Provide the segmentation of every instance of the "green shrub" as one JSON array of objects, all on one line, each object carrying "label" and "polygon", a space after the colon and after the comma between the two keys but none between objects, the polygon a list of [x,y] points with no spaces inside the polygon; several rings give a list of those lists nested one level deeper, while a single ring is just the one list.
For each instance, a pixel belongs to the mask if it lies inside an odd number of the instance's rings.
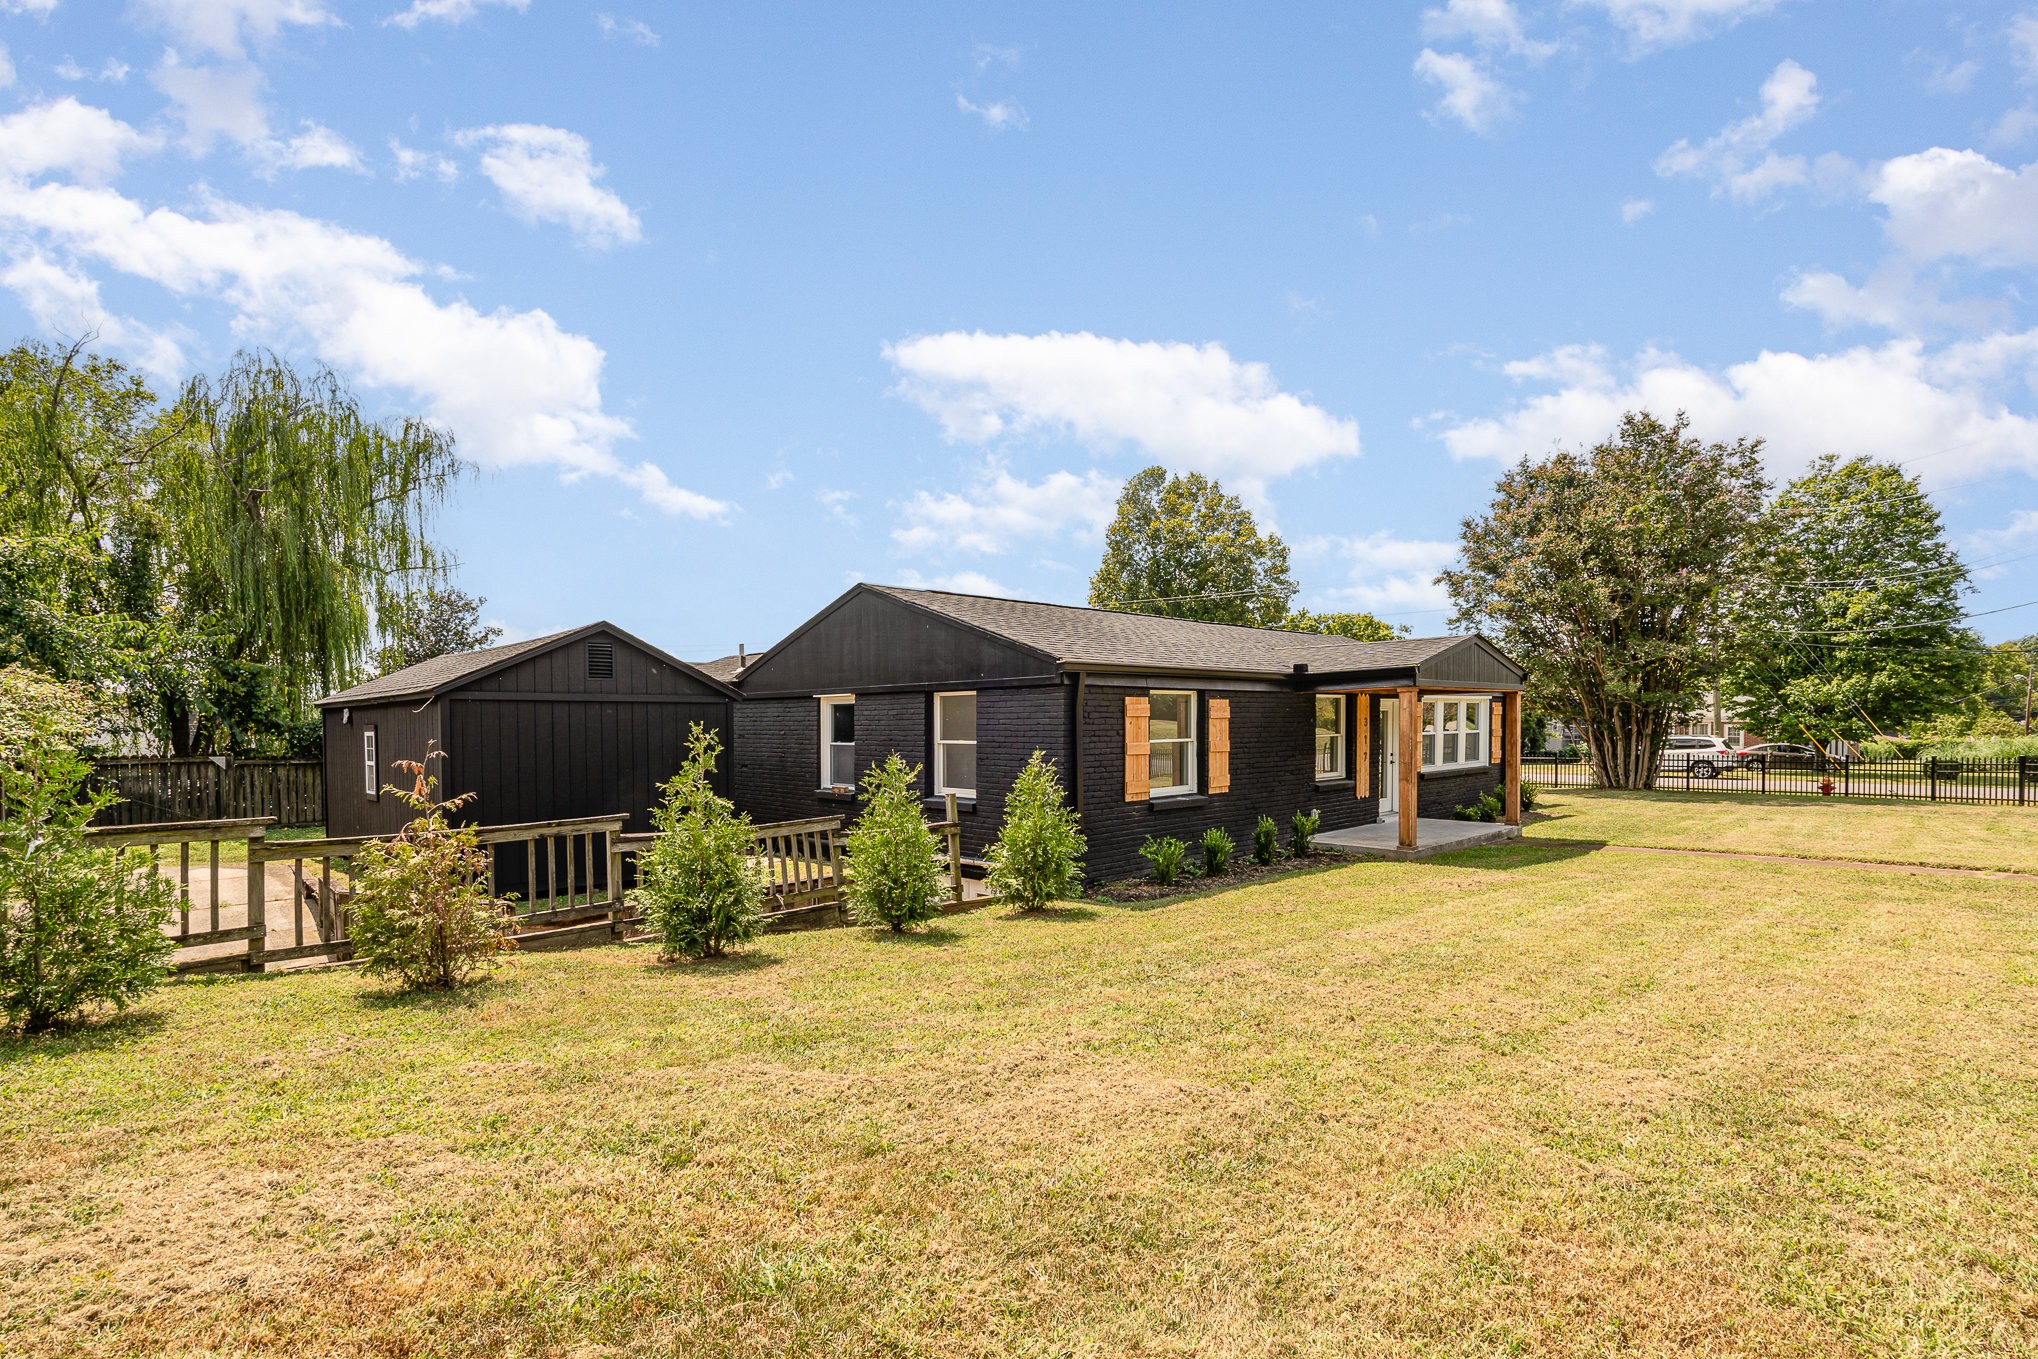
[{"label": "green shrub", "polygon": [[1078,816],[1069,808],[1054,764],[1035,750],[1005,798],[1003,820],[999,833],[987,854],[987,886],[995,894],[1030,911],[1079,894],[1086,840],[1080,832]]},{"label": "green shrub", "polygon": [[385,787],[418,815],[393,839],[372,842],[353,858],[354,916],[349,932],[357,955],[372,972],[395,977],[410,989],[454,989],[486,971],[502,953],[515,948],[508,902],[489,894],[490,852],[478,844],[473,828],[450,823],[447,815],[472,801],[472,793],[438,802],[434,795],[439,783],[430,773],[430,761],[446,757],[433,742],[422,761],[399,760],[394,763],[414,780],[411,788]]},{"label": "green shrub", "polygon": [[[1537,786],[1524,780],[1520,786],[1520,804],[1524,813],[1528,812],[1533,810],[1540,795],[1540,791]],[[1504,787],[1501,792],[1504,798]]]},{"label": "green shrub", "polygon": [[721,751],[720,736],[696,722],[688,738],[689,755],[673,778],[663,784],[661,804],[651,815],[658,836],[637,858],[638,885],[629,893],[628,902],[660,936],[664,958],[719,957],[730,948],[753,941],[762,930],[761,908],[766,889],[764,873],[754,857],[754,828],[751,820],[713,790],[712,779]]},{"label": "green shrub", "polygon": [[59,740],[59,719],[29,712],[10,735],[7,751],[0,760],[0,928],[0,1010],[7,1022],[33,1034],[63,1025],[94,1004],[123,1008],[161,982],[176,944],[163,933],[175,905],[175,890],[144,851],[95,848],[84,834],[91,817],[117,799],[109,793],[87,794],[88,764]]},{"label": "green shrub", "polygon": [[1279,855],[1278,826],[1271,816],[1262,813],[1258,818],[1254,831],[1252,856],[1261,865],[1271,865]]},{"label": "green shrub", "polygon": [[846,838],[847,878],[843,894],[852,916],[859,924],[888,927],[896,933],[936,917],[945,874],[945,855],[940,841],[926,824],[914,786],[920,771],[893,752],[883,765],[874,767],[862,778],[863,798],[856,825]]},{"label": "green shrub", "polygon": [[1305,856],[1313,852],[1313,841],[1321,826],[1320,811],[1312,810],[1306,813],[1298,811],[1291,816],[1291,853],[1297,857]]},{"label": "green shrub", "polygon": [[1170,886],[1174,884],[1180,872],[1188,847],[1183,841],[1171,836],[1158,838],[1149,836],[1138,853],[1150,863],[1155,882],[1162,886]]},{"label": "green shrub", "polygon": [[1213,827],[1206,830],[1200,842],[1203,860],[1203,872],[1205,876],[1217,876],[1227,871],[1236,844],[1226,831],[1218,827]]},{"label": "green shrub", "polygon": [[1500,797],[1494,792],[1484,793],[1473,803],[1455,808],[1453,814],[1456,819],[1474,822],[1496,822],[1502,819],[1504,812],[1504,805]]}]

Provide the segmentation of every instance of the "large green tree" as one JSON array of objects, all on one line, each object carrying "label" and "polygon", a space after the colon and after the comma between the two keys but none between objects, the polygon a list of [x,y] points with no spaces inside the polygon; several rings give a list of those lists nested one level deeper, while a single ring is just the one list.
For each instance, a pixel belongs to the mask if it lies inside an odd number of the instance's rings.
[{"label": "large green tree", "polygon": [[1408,636],[1410,630],[1404,625],[1391,625],[1368,612],[1347,612],[1315,613],[1305,610],[1295,610],[1279,626],[1285,630],[1341,636],[1360,641],[1383,641]]},{"label": "large green tree", "polygon": [[502,634],[502,627],[482,623],[479,615],[487,600],[448,586],[429,585],[416,593],[397,600],[377,619],[382,641],[374,662],[379,673],[388,673],[442,655],[472,651],[491,646]]},{"label": "large green tree", "polygon": [[1239,498],[1225,492],[1218,482],[1199,473],[1173,475],[1154,465],[1131,477],[1120,494],[1114,519],[1107,530],[1104,558],[1090,582],[1089,601],[1093,607],[1250,626],[1279,626],[1298,587],[1290,574],[1288,546],[1276,535],[1262,532]]},{"label": "large green tree", "polygon": [[1761,518],[1763,549],[1747,582],[1731,599],[1725,687],[1746,724],[1778,740],[1862,740],[1897,731],[1958,707],[1982,686],[1985,659],[1979,639],[1962,624],[1968,572],[1945,536],[1940,516],[1915,478],[1891,463],[1826,456],[1780,490]]},{"label": "large green tree", "polygon": [[1487,514],[1464,521],[1461,560],[1441,575],[1455,606],[1454,624],[1487,634],[1528,669],[1539,706],[1546,705],[1584,729],[1595,774],[1608,787],[1652,787],[1664,742],[1679,714],[1692,708],[1717,667],[1717,633],[1722,595],[1745,571],[1766,491],[1756,440],[1706,444],[1689,435],[1684,415],[1667,424],[1645,411],[1626,414],[1613,437],[1584,453],[1560,452],[1541,461],[1524,460],[1501,478]]},{"label": "large green tree", "polygon": [[2033,733],[2034,694],[2038,694],[2038,633],[1997,645],[1988,653],[1986,676],[1981,696],[1986,703],[2019,723],[2025,736]]},{"label": "large green tree", "polygon": [[194,380],[167,406],[131,370],[77,346],[59,350],[31,343],[0,357],[0,658],[96,685],[121,701],[177,754],[249,749],[303,726],[311,697],[356,678],[366,665],[377,610],[432,578],[440,566],[428,535],[429,519],[459,471],[450,436],[421,420],[369,421],[341,380],[323,369],[304,376],[269,354],[241,355],[218,381]]}]

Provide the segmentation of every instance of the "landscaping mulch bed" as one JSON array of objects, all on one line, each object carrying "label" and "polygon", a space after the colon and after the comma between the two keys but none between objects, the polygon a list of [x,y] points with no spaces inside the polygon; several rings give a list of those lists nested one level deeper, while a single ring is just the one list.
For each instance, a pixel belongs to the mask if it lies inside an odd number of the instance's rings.
[{"label": "landscaping mulch bed", "polygon": [[1132,878],[1102,884],[1085,893],[1086,900],[1115,904],[1155,901],[1190,894],[1242,885],[1261,878],[1328,864],[1341,857],[1327,851],[1313,851],[1303,856],[1284,855],[1268,865],[1262,865],[1249,858],[1234,862],[1225,873],[1213,876],[1190,874],[1185,868],[1172,885],[1162,886],[1149,877]]}]

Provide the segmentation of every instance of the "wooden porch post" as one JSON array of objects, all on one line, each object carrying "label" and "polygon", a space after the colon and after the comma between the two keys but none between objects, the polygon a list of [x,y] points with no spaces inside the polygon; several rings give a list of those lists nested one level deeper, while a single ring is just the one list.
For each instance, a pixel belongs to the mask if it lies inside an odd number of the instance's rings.
[{"label": "wooden porch post", "polygon": [[1398,842],[1401,849],[1412,850],[1418,847],[1418,816],[1419,774],[1422,762],[1421,740],[1422,720],[1419,688],[1399,689],[1399,773]]},{"label": "wooden porch post", "polygon": [[1503,721],[1500,736],[1504,744],[1505,824],[1519,827],[1522,823],[1521,781],[1522,777],[1522,692],[1505,692],[1502,697]]}]

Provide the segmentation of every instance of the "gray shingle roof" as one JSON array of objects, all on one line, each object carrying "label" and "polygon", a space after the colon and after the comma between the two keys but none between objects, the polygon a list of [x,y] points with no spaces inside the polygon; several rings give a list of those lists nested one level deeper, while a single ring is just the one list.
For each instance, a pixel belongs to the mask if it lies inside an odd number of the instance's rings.
[{"label": "gray shingle roof", "polygon": [[1064,663],[1240,673],[1290,674],[1297,663],[1316,673],[1396,669],[1416,666],[1467,641],[1461,635],[1365,643],[1341,637],[1211,623],[1062,605],[886,586],[868,588],[1007,639]]},{"label": "gray shingle roof", "polygon": [[[735,653],[711,660],[691,662],[695,669],[725,683],[732,682],[746,666]],[[754,661],[757,653],[753,653],[747,658]]]},{"label": "gray shingle roof", "polygon": [[320,700],[320,705],[355,704],[436,692],[471,675],[529,652],[538,651],[583,629],[576,628],[521,641],[469,652],[441,655],[362,683]]}]

